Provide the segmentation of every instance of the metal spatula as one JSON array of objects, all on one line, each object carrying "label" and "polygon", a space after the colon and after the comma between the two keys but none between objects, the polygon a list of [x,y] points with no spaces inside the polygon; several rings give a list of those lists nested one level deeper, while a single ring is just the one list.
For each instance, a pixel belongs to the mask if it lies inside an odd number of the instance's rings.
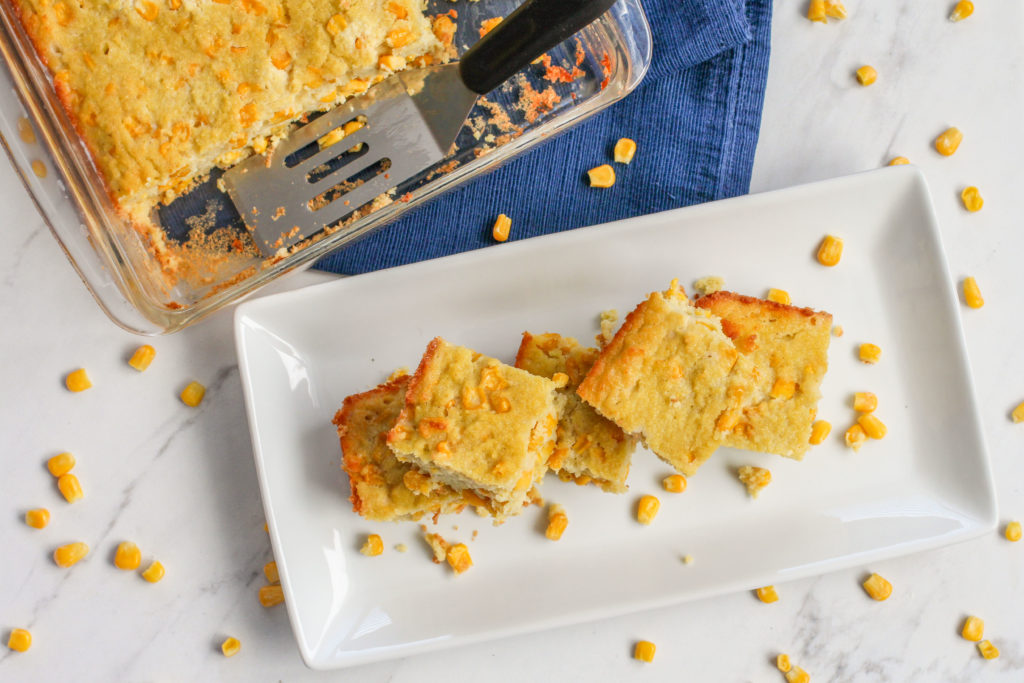
[{"label": "metal spatula", "polygon": [[[222,179],[229,195],[263,254],[271,255],[321,231],[383,193],[445,158],[479,95],[485,95],[535,59],[596,19],[613,5],[616,0],[528,0],[474,45],[459,62],[402,73],[371,88],[366,94],[328,112],[290,134],[269,156],[252,156],[226,172]],[[347,123],[351,133],[343,135]]]}]

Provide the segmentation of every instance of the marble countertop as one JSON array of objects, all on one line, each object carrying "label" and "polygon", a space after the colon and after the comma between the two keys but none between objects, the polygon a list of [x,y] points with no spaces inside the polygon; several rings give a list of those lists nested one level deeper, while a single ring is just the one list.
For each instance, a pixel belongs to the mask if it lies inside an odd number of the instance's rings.
[{"label": "marble countertop", "polygon": [[[0,188],[9,248],[0,253],[0,426],[3,466],[0,476],[0,638],[14,627],[29,627],[36,640],[26,655],[0,648],[0,681],[169,681],[673,680],[782,681],[772,657],[786,651],[819,681],[1020,681],[1024,671],[1024,543],[1010,544],[1001,535],[1005,521],[1024,518],[1024,425],[1012,425],[1008,412],[1024,398],[1024,335],[1022,270],[1024,195],[1021,191],[1022,55],[1020,36],[1024,10],[1018,3],[979,3],[975,16],[957,25],[946,21],[951,1],[870,3],[849,1],[850,19],[821,26],[802,18],[806,3],[777,2],[768,93],[751,190],[758,192],[878,167],[900,154],[921,167],[931,186],[953,276],[976,275],[987,302],[982,310],[963,309],[964,325],[999,495],[1000,530],[968,543],[871,565],[895,584],[894,596],[881,605],[866,599],[859,585],[863,567],[779,585],[780,601],[768,606],[743,593],[343,671],[322,674],[303,667],[284,609],[263,609],[256,600],[264,563],[272,559],[257,488],[228,314],[220,314],[180,334],[155,340],[159,362],[140,375],[124,363],[141,340],[115,327],[95,304],[47,231],[8,163],[0,163]],[[154,586],[110,567],[113,548],[127,538],[167,566],[167,578]],[[75,452],[86,498],[69,513],[45,468],[45,459],[63,450]],[[1002,656],[988,662],[957,634],[966,614],[981,615]],[[95,557],[70,571],[57,570],[48,556],[58,542],[88,539]],[[930,147],[936,135],[952,124],[965,132],[957,155],[944,159]],[[61,386],[66,372],[85,365],[96,383],[87,395],[72,395]],[[193,377],[209,387],[202,409],[192,411],[177,400],[178,390]],[[54,513],[44,538],[21,522],[25,509],[45,505]],[[987,203],[978,215],[962,210],[958,193],[968,183],[980,187]],[[631,645],[640,638],[658,643],[658,658],[649,666],[631,659]],[[306,271],[272,286],[275,291],[323,281],[331,276]],[[878,68],[878,82],[865,89],[851,75],[864,62]],[[227,634],[242,640],[241,654],[226,660],[217,648]]]}]

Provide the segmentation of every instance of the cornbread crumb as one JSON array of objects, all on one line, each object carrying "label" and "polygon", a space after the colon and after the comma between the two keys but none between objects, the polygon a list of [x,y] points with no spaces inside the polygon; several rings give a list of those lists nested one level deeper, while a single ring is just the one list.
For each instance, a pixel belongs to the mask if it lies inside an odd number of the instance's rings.
[{"label": "cornbread crumb", "polygon": [[716,276],[706,276],[695,280],[693,289],[701,295],[709,295],[722,290],[725,285],[724,277]]},{"label": "cornbread crumb", "polygon": [[844,329],[841,325],[837,325],[833,327],[833,335],[838,338],[842,337],[844,333]]},{"label": "cornbread crumb", "polygon": [[389,383],[406,376],[409,375],[409,368],[405,366],[402,366],[395,369],[388,377],[385,383]]},{"label": "cornbread crumb", "polygon": [[759,494],[772,480],[772,476],[770,470],[763,468],[752,466],[741,466],[737,472],[739,480],[745,485],[748,493],[753,498],[757,498]]},{"label": "cornbread crumb", "polygon": [[377,556],[383,554],[383,543],[381,537],[376,534],[370,534],[360,549],[360,553],[366,556]]},{"label": "cornbread crumb", "polygon": [[433,563],[439,564],[446,560],[448,544],[440,534],[432,533],[424,533],[423,537],[425,541],[430,547],[433,553]]},{"label": "cornbread crumb", "polygon": [[408,548],[406,544],[402,543],[399,543],[394,546],[394,549],[398,552],[403,553],[407,552]]},{"label": "cornbread crumb", "polygon": [[619,319],[619,315],[617,309],[608,309],[600,313],[600,333],[596,338],[599,347],[602,348],[608,344],[614,336],[615,328]]},{"label": "cornbread crumb", "polygon": [[682,562],[687,565],[691,565],[695,562],[695,558],[691,555],[687,554],[682,557]]}]

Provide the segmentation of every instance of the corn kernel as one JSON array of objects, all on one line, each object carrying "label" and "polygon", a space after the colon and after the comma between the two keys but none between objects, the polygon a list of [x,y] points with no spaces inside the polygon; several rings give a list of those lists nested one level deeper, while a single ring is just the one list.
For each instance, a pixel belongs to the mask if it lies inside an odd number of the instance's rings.
[{"label": "corn kernel", "polygon": [[268,582],[272,584],[280,582],[279,574],[275,560],[264,564],[263,570]]},{"label": "corn kernel", "polygon": [[447,550],[446,555],[447,562],[452,569],[457,574],[461,574],[470,568],[473,564],[467,545],[459,543],[450,546]]},{"label": "corn kernel", "polygon": [[843,250],[843,239],[828,234],[823,240],[817,252],[817,259],[820,264],[831,267],[837,265],[841,258]]},{"label": "corn kernel", "polygon": [[181,402],[190,407],[197,407],[203,399],[206,391],[205,387],[198,382],[192,381],[183,389],[180,395]]},{"label": "corn kernel", "polygon": [[911,164],[908,158],[901,156],[897,156],[888,162],[888,166],[905,165]]},{"label": "corn kernel", "polygon": [[73,392],[80,392],[91,388],[92,384],[84,368],[80,368],[67,375],[65,382],[67,389]]},{"label": "corn kernel", "polygon": [[951,156],[956,152],[963,139],[963,134],[957,127],[951,127],[937,137],[934,144],[937,151],[944,156]]},{"label": "corn kernel", "polygon": [[973,186],[968,186],[962,191],[961,196],[962,201],[966,210],[973,213],[979,211],[984,206],[984,201],[977,187]]},{"label": "corn kernel", "polygon": [[980,653],[985,659],[991,660],[999,657],[1000,652],[989,640],[980,641],[977,646]]},{"label": "corn kernel", "polygon": [[818,420],[813,424],[810,439],[810,445],[818,445],[822,443],[829,434],[831,430],[831,425],[829,422],[822,420]]},{"label": "corn kernel", "polygon": [[615,163],[630,164],[634,157],[637,147],[636,143],[631,138],[619,138],[614,147],[613,156]]},{"label": "corn kernel", "polygon": [[867,86],[873,84],[877,79],[877,72],[871,65],[865,65],[856,70],[856,77],[859,83],[863,86]]},{"label": "corn kernel", "polygon": [[981,294],[980,290],[974,277],[966,277],[963,282],[963,290],[965,302],[970,308],[978,309],[984,306],[984,300]]},{"label": "corn kernel", "polygon": [[859,451],[860,447],[865,443],[867,436],[863,428],[859,423],[854,423],[846,432],[844,436],[846,445],[855,451]]},{"label": "corn kernel", "polygon": [[974,6],[972,0],[960,0],[955,6],[949,17],[950,21],[954,22],[958,22],[972,15],[974,10]]},{"label": "corn kernel", "polygon": [[973,616],[968,616],[963,625],[961,634],[964,639],[975,642],[981,641],[984,629],[984,621],[980,618]]},{"label": "corn kernel", "polygon": [[863,586],[866,592],[876,601],[883,601],[890,597],[892,590],[892,585],[885,579],[876,573],[873,573],[868,579],[864,581]]},{"label": "corn kernel", "polygon": [[48,524],[50,520],[50,514],[48,510],[43,508],[42,508],[28,510],[25,515],[25,523],[32,528],[41,529],[45,528]]},{"label": "corn kernel", "polygon": [[776,602],[779,598],[778,594],[774,586],[770,585],[756,589],[756,594],[759,600],[764,603],[771,603]]},{"label": "corn kernel", "polygon": [[663,489],[672,493],[681,493],[685,491],[687,487],[687,480],[685,476],[681,474],[675,474],[665,477],[662,481]]},{"label": "corn kernel", "polygon": [[635,659],[649,663],[653,661],[655,654],[656,647],[655,644],[649,641],[638,641],[635,646],[634,655]]},{"label": "corn kernel", "polygon": [[145,371],[155,357],[155,349],[150,345],[144,345],[137,348],[127,363],[133,368],[140,372]]},{"label": "corn kernel", "polygon": [[370,534],[367,538],[360,550],[360,553],[366,556],[377,556],[383,553],[383,543],[381,537],[376,534]]},{"label": "corn kernel", "polygon": [[221,645],[221,651],[225,657],[229,657],[233,656],[239,652],[241,645],[240,641],[236,638],[232,637],[228,637]]},{"label": "corn kernel", "polygon": [[832,330],[834,336],[838,338],[842,337],[844,334],[844,328],[840,325],[835,325]]},{"label": "corn kernel", "polygon": [[810,0],[807,13],[807,17],[810,21],[815,22],[827,23],[825,0]]},{"label": "corn kernel", "polygon": [[788,292],[779,289],[769,288],[766,299],[776,303],[787,305],[791,304],[791,298]]},{"label": "corn kernel", "polygon": [[1004,532],[1006,539],[1012,542],[1017,542],[1021,540],[1022,536],[1022,526],[1020,521],[1013,521],[1008,523]]},{"label": "corn kernel", "polygon": [[141,551],[135,543],[128,541],[124,541],[119,544],[116,550],[114,560],[114,564],[118,569],[125,570],[135,570],[140,566],[141,560]]},{"label": "corn kernel", "polygon": [[796,383],[791,380],[786,380],[779,378],[774,383],[770,391],[770,396],[773,398],[786,399],[792,398],[794,395],[797,387]]},{"label": "corn kernel", "polygon": [[499,242],[503,242],[507,240],[510,234],[511,222],[511,218],[504,214],[500,214],[493,225],[492,232],[492,238]]},{"label": "corn kernel", "polygon": [[568,524],[568,519],[563,506],[556,504],[549,505],[548,516],[548,525],[545,532],[545,536],[550,540],[555,541],[559,541]]},{"label": "corn kernel", "polygon": [[776,663],[777,668],[782,672],[785,673],[791,670],[792,666],[789,656],[783,653],[778,655],[777,654]]},{"label": "corn kernel", "polygon": [[1018,404],[1011,413],[1012,422],[1017,423],[1024,422],[1024,401],[1023,403]]},{"label": "corn kernel", "polygon": [[35,133],[30,121],[24,117],[19,117],[18,122],[19,137],[21,138],[23,142],[30,144],[34,143],[36,139]]},{"label": "corn kernel", "polygon": [[48,459],[47,463],[47,467],[49,471],[54,477],[58,477],[69,472],[74,466],[76,462],[74,456],[68,452],[63,452]]},{"label": "corn kernel", "polygon": [[737,474],[739,479],[746,487],[748,493],[752,498],[757,498],[761,490],[762,490],[771,483],[772,477],[770,470],[763,468],[746,465],[740,467]]},{"label": "corn kernel", "polygon": [[588,171],[589,183],[591,187],[600,188],[605,188],[612,187],[616,181],[614,169],[609,165],[605,164],[596,167]]},{"label": "corn kernel", "polygon": [[563,388],[568,385],[569,378],[567,374],[561,372],[557,372],[552,375],[551,379],[557,387],[555,388]]},{"label": "corn kernel", "polygon": [[785,673],[787,683],[810,683],[810,676],[808,673],[798,666],[793,666],[789,671]]},{"label": "corn kernel", "polygon": [[260,588],[258,592],[258,597],[260,604],[264,607],[268,608],[276,605],[282,603],[284,599],[283,590],[280,585],[267,585]]},{"label": "corn kernel", "polygon": [[26,652],[31,646],[32,638],[30,632],[24,629],[16,628],[11,631],[7,645],[9,649],[19,652]]},{"label": "corn kernel", "polygon": [[68,503],[73,503],[81,500],[84,496],[83,490],[77,477],[72,473],[67,473],[59,477],[57,481],[58,488]]},{"label": "corn kernel", "polygon": [[842,20],[843,19],[847,18],[848,14],[843,4],[838,0],[825,0],[825,12],[828,17]]},{"label": "corn kernel", "polygon": [[881,349],[877,345],[870,343],[865,343],[860,345],[859,350],[859,358],[863,363],[874,364],[880,361]]},{"label": "corn kernel", "polygon": [[77,542],[58,547],[53,554],[54,561],[59,567],[66,568],[71,567],[85,557],[89,553],[89,548],[87,544],[80,542]]},{"label": "corn kernel", "polygon": [[867,436],[872,439],[883,439],[887,433],[887,428],[883,422],[873,414],[869,413],[865,413],[858,417],[857,422],[862,428]]},{"label": "corn kernel", "polygon": [[877,407],[877,396],[870,392],[855,392],[854,397],[853,406],[855,411],[866,413],[873,412]]},{"label": "corn kernel", "polygon": [[31,162],[31,167],[35,175],[40,178],[45,178],[48,174],[47,168],[45,164],[40,160],[36,159]]},{"label": "corn kernel", "polygon": [[153,561],[141,574],[142,578],[148,582],[153,583],[159,582],[165,576],[165,567],[158,561]]},{"label": "corn kernel", "polygon": [[637,509],[637,520],[642,524],[647,525],[651,524],[658,512],[660,507],[660,502],[657,497],[650,495],[643,495],[639,501]]}]

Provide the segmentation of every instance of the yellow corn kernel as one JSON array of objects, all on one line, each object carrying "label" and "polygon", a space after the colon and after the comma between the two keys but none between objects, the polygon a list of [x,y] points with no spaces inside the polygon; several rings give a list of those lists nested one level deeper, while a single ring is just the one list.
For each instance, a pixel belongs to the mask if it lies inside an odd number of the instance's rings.
[{"label": "yellow corn kernel", "polygon": [[863,582],[863,587],[868,594],[876,601],[883,601],[890,597],[892,590],[892,584],[876,573],[873,573],[868,579]]},{"label": "yellow corn kernel", "polygon": [[569,378],[567,374],[561,372],[557,372],[552,375],[551,380],[553,381],[557,388],[563,388],[568,385]]},{"label": "yellow corn kernel", "polygon": [[1020,521],[1013,521],[1008,523],[1004,532],[1006,539],[1012,542],[1017,542],[1021,540],[1022,536],[1022,526]]},{"label": "yellow corn kernel", "polygon": [[675,474],[665,477],[662,481],[663,489],[672,493],[681,493],[685,491],[687,487],[687,480],[685,476],[681,474]]},{"label": "yellow corn kernel", "polygon": [[332,36],[336,36],[348,26],[347,21],[342,14],[334,14],[326,23],[326,29]]},{"label": "yellow corn kernel", "polygon": [[790,380],[785,380],[780,378],[775,381],[770,392],[770,396],[773,398],[788,399],[794,396],[796,389],[796,383]]},{"label": "yellow corn kernel", "polygon": [[777,591],[773,585],[766,586],[756,589],[756,594],[759,600],[764,603],[771,603],[776,602],[779,598]]},{"label": "yellow corn kernel", "polygon": [[204,386],[198,382],[192,381],[183,389],[180,395],[181,401],[188,406],[193,407],[197,407],[203,399],[206,390]]},{"label": "yellow corn kernel", "polygon": [[961,196],[962,201],[966,210],[973,213],[983,209],[984,201],[977,187],[973,186],[968,186],[962,191]]},{"label": "yellow corn kernel", "polygon": [[963,291],[965,303],[970,307],[976,309],[983,307],[984,301],[977,283],[974,277],[966,277],[963,282]]},{"label": "yellow corn kernel", "polygon": [[863,86],[867,86],[873,84],[877,79],[877,72],[871,65],[865,65],[856,70],[856,77],[859,83]]},{"label": "yellow corn kernel", "polygon": [[866,413],[872,413],[877,407],[877,396],[870,392],[855,392],[854,397],[853,406],[855,411]]},{"label": "yellow corn kernel", "polygon": [[991,660],[999,657],[1000,652],[989,640],[980,641],[977,646],[980,653],[985,659]]},{"label": "yellow corn kernel", "polygon": [[881,349],[877,345],[870,343],[865,343],[860,345],[859,350],[859,358],[863,363],[874,364],[880,361]]},{"label": "yellow corn kernel", "polygon": [[973,2],[969,0],[960,0],[955,6],[949,17],[950,21],[954,22],[958,22],[972,15],[974,10]]},{"label": "yellow corn kernel", "polygon": [[832,331],[835,337],[839,338],[844,335],[844,328],[840,325],[834,326]]},{"label": "yellow corn kernel", "polygon": [[370,534],[367,538],[360,550],[360,553],[366,556],[377,556],[382,554],[383,550],[383,543],[381,537],[376,534]]},{"label": "yellow corn kernel", "polygon": [[492,238],[499,242],[503,242],[507,240],[510,234],[511,218],[504,214],[500,214],[497,218],[492,229]]},{"label": "yellow corn kernel", "polygon": [[31,646],[32,638],[30,632],[24,629],[16,628],[11,631],[7,645],[9,649],[19,652],[26,652]]},{"label": "yellow corn kernel", "polygon": [[963,625],[961,634],[964,639],[975,642],[981,641],[984,629],[984,621],[980,618],[973,616],[968,616]]},{"label": "yellow corn kernel", "polygon": [[33,127],[28,119],[24,117],[19,117],[18,124],[19,137],[26,143],[31,144],[35,142],[36,138]]},{"label": "yellow corn kernel", "polygon": [[240,641],[236,638],[232,637],[228,637],[221,645],[221,651],[225,657],[231,657],[239,652],[241,645]]},{"label": "yellow corn kernel", "polygon": [[843,250],[843,239],[828,234],[823,240],[817,252],[817,259],[820,264],[831,267],[837,265],[841,258]]},{"label": "yellow corn kernel", "polygon": [[550,540],[555,541],[559,541],[568,524],[568,519],[563,506],[556,504],[549,505],[548,516],[548,524],[544,535]]},{"label": "yellow corn kernel", "polygon": [[125,570],[135,570],[140,566],[141,560],[141,551],[135,543],[128,541],[124,541],[119,544],[116,550],[114,560],[114,564],[118,569]]},{"label": "yellow corn kernel", "polygon": [[1018,404],[1011,413],[1012,422],[1017,423],[1024,422],[1024,401],[1023,403]]},{"label": "yellow corn kernel", "polygon": [[159,7],[153,2],[149,0],[138,0],[134,3],[134,7],[137,13],[146,21],[150,22],[155,21],[159,13]]},{"label": "yellow corn kernel", "polygon": [[635,659],[646,662],[652,662],[654,658],[656,649],[655,644],[649,641],[638,641],[635,646],[634,655]]},{"label": "yellow corn kernel", "polygon": [[155,349],[150,345],[144,345],[137,348],[127,363],[133,368],[140,372],[145,371],[149,366],[155,356]]},{"label": "yellow corn kernel", "polygon": [[268,582],[272,584],[280,581],[279,575],[276,563],[274,560],[264,565],[263,570]]},{"label": "yellow corn kernel", "polygon": [[258,592],[258,598],[261,605],[268,608],[282,603],[284,599],[283,590],[279,584],[267,585],[260,588]]},{"label": "yellow corn kernel", "polygon": [[403,57],[389,54],[380,56],[378,60],[378,68],[394,71],[398,71],[404,68],[406,63],[405,59]]},{"label": "yellow corn kernel", "polygon": [[398,48],[404,47],[414,41],[414,35],[408,30],[400,28],[396,28],[391,30],[387,35],[387,43],[393,47]]},{"label": "yellow corn kernel", "polygon": [[60,567],[65,568],[71,567],[85,557],[89,551],[88,545],[82,542],[76,542],[58,547],[54,552],[53,558],[55,563]]},{"label": "yellow corn kernel", "polygon": [[92,384],[84,368],[80,368],[67,375],[65,382],[67,389],[73,392],[80,392],[91,388]]},{"label": "yellow corn kernel", "polygon": [[50,473],[55,477],[59,477],[69,472],[74,466],[76,462],[74,456],[68,452],[63,452],[48,459],[47,463],[47,467]]},{"label": "yellow corn kernel", "polygon": [[79,501],[85,496],[79,481],[75,475],[70,472],[59,477],[57,481],[58,488],[68,503],[73,503]]},{"label": "yellow corn kernel", "polygon": [[783,653],[778,655],[777,654],[776,663],[777,668],[782,672],[785,673],[791,670],[792,666],[789,656]]},{"label": "yellow corn kernel", "polygon": [[905,165],[911,164],[908,158],[901,156],[897,156],[888,162],[888,166]]},{"label": "yellow corn kernel", "polygon": [[963,134],[957,127],[951,127],[937,137],[934,144],[937,151],[944,156],[951,156],[956,152],[963,139]]},{"label": "yellow corn kernel", "polygon": [[791,305],[791,297],[787,291],[773,288],[769,288],[766,298],[770,301],[781,304],[787,305]]},{"label": "yellow corn kernel", "polygon": [[842,20],[843,19],[847,18],[848,14],[843,4],[838,0],[825,0],[825,12],[828,17]]},{"label": "yellow corn kernel", "polygon": [[790,670],[785,673],[787,683],[810,683],[810,675],[804,670],[798,666],[793,666]]},{"label": "yellow corn kernel", "polygon": [[446,554],[446,560],[449,565],[456,574],[461,574],[470,568],[473,564],[468,548],[464,543],[457,543],[448,548]]},{"label": "yellow corn kernel", "polygon": [[154,560],[141,574],[142,578],[148,582],[153,583],[159,582],[165,576],[165,569],[161,562]]},{"label": "yellow corn kernel", "polygon": [[825,0],[810,0],[807,13],[807,17],[810,21],[815,22],[827,23]]},{"label": "yellow corn kernel", "polygon": [[616,143],[613,152],[613,158],[616,163],[629,164],[634,158],[637,146],[633,139],[622,137]]},{"label": "yellow corn kernel", "polygon": [[829,422],[822,420],[818,420],[813,424],[810,439],[810,445],[818,445],[822,443],[829,434],[831,430],[831,425]]},{"label": "yellow corn kernel", "polygon": [[846,445],[855,451],[859,451],[860,447],[865,443],[867,436],[863,428],[859,423],[854,423],[846,432],[844,436]]},{"label": "yellow corn kernel", "polygon": [[749,495],[754,498],[757,498],[760,492],[772,482],[772,476],[770,470],[763,468],[746,465],[738,468],[738,479],[745,485]]},{"label": "yellow corn kernel", "polygon": [[605,188],[612,187],[615,182],[615,173],[613,168],[609,164],[604,164],[596,167],[588,171],[589,183],[591,187],[600,188]]},{"label": "yellow corn kernel", "polygon": [[31,167],[35,175],[40,178],[45,178],[48,174],[47,168],[43,161],[37,159],[31,162]]},{"label": "yellow corn kernel", "polygon": [[651,524],[658,512],[660,507],[660,502],[657,497],[650,495],[643,495],[639,501],[637,509],[637,520],[642,524],[647,525]]},{"label": "yellow corn kernel", "polygon": [[887,433],[887,428],[883,422],[873,414],[867,413],[859,416],[857,422],[863,429],[866,435],[872,439],[883,439]]},{"label": "yellow corn kernel", "polygon": [[25,515],[25,523],[32,528],[41,529],[45,528],[48,524],[50,520],[50,512],[44,508],[28,510]]}]

